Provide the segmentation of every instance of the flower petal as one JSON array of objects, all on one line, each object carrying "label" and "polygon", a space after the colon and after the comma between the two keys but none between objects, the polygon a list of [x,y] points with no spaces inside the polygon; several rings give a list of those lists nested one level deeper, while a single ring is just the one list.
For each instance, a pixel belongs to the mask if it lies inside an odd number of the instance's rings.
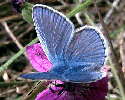
[{"label": "flower petal", "polygon": [[28,53],[29,59],[32,65],[36,70],[40,72],[44,72],[49,71],[52,66],[52,65],[47,58],[47,57],[44,52],[40,44],[41,43],[37,43],[26,47],[26,52]]},{"label": "flower petal", "polygon": [[[97,81],[98,82],[86,83],[69,83],[71,84],[66,90],[66,86],[65,88],[61,87],[52,87],[52,90],[48,89],[47,89],[43,91],[37,95],[36,100],[105,100],[105,96],[107,95],[108,89],[108,76],[107,76],[103,78],[102,79]],[[61,92],[61,93],[59,92],[63,89],[62,88],[65,90]],[[60,95],[56,95],[59,93],[60,93]]]},{"label": "flower petal", "polygon": [[102,79],[95,82],[85,84],[89,86],[86,87],[85,85],[84,92],[83,90],[82,95],[86,97],[87,100],[105,100],[105,96],[107,95],[108,91],[108,76],[107,76],[103,78]]},{"label": "flower petal", "polygon": [[57,95],[61,90],[63,88],[59,87],[52,87],[52,91],[53,89],[55,93],[53,93],[49,90],[51,89],[47,89],[38,94],[35,100],[85,100],[87,99],[83,99],[79,96],[75,96],[73,93],[65,91],[64,91],[59,95]]}]

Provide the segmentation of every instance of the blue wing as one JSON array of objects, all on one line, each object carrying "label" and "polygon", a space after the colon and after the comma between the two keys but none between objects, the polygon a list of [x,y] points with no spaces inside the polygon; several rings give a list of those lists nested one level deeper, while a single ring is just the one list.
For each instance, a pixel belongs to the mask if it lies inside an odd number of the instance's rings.
[{"label": "blue wing", "polygon": [[[76,82],[81,80],[81,82],[87,82],[94,81],[100,79],[104,76],[103,73],[101,73],[100,69],[103,65],[106,59],[105,57],[108,55],[107,50],[107,44],[106,40],[102,34],[96,29],[93,27],[88,26],[84,26],[76,30],[76,32],[72,40],[65,53],[65,58],[67,62],[68,60],[67,65],[68,65],[70,70],[65,72],[66,73],[68,73],[64,76],[71,81],[72,81]],[[72,63],[69,62],[71,61]]]},{"label": "blue wing", "polygon": [[106,52],[107,47],[107,43],[105,38],[103,36],[98,30],[93,27],[89,26],[85,26],[78,29],[77,29],[75,34],[70,44],[67,49],[66,53],[65,54],[65,59],[69,61],[81,62],[88,63],[92,63],[98,65],[100,66],[97,68],[99,68],[104,64],[105,58],[107,55],[107,50]]},{"label": "blue wing", "polygon": [[[48,79],[46,80],[56,79],[67,82],[73,82],[77,83],[86,82],[86,83],[98,80],[99,79],[101,79],[102,75],[103,74],[99,71],[94,71],[93,69],[94,65],[92,64],[82,64],[82,66],[76,66],[71,68],[73,69],[69,69],[64,71],[64,68],[62,71],[61,69],[57,71],[55,71],[55,72],[51,70],[48,72],[41,72],[33,73],[23,74],[19,76],[26,79],[34,79],[32,80],[41,79],[39,80]],[[74,65],[76,64],[74,63],[73,63]]]},{"label": "blue wing", "polygon": [[36,72],[38,73],[33,73],[23,74],[19,76],[26,79],[34,79],[32,80],[41,79],[39,80],[46,79],[50,80],[53,79],[61,79],[63,77],[60,77],[52,73],[48,72]]},{"label": "blue wing", "polygon": [[72,38],[74,33],[75,33],[74,29],[74,25],[73,24],[66,16],[54,9],[45,5],[40,4],[36,4],[33,8],[33,19],[36,27],[35,28],[41,44],[43,49],[51,63],[53,64],[58,62],[59,60],[63,60],[64,56],[64,53]]}]

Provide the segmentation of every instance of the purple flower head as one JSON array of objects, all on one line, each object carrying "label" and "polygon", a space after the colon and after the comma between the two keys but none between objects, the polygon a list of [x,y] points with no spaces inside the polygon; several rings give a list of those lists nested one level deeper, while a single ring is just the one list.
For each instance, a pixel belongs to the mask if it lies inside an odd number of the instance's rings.
[{"label": "purple flower head", "polygon": [[[55,85],[54,86],[50,88],[43,91],[37,95],[36,100],[105,100],[105,96],[107,95],[108,89],[108,76],[107,76],[103,78],[102,79],[95,82],[87,83],[76,83],[66,82],[62,82],[58,80],[55,80],[56,83],[53,83],[53,81],[50,81],[46,82],[46,85],[51,84]],[[40,72],[44,72],[49,71],[52,66],[52,65],[47,58],[47,57],[44,52],[40,44],[38,43],[27,47],[26,50],[29,56],[30,61],[32,65],[36,70]],[[106,68],[105,70],[104,68],[104,72],[107,72]]]},{"label": "purple flower head", "polygon": [[46,99],[53,100],[105,100],[105,96],[107,95],[108,89],[108,76],[107,76],[103,78],[102,79],[97,81],[98,82],[86,83],[69,83],[71,82],[55,85],[56,86],[49,88],[51,89],[47,89],[43,91],[37,95],[36,100],[48,100]]},{"label": "purple flower head", "polygon": [[22,6],[23,2],[23,0],[10,0],[13,10],[19,13],[21,13]]}]

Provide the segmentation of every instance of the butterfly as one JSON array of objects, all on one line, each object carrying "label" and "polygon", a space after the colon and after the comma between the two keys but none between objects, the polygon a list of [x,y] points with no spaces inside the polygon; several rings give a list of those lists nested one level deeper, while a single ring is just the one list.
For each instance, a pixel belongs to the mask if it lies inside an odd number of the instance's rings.
[{"label": "butterfly", "polygon": [[39,72],[33,73],[23,74],[19,77],[22,77],[26,79],[41,79],[39,80],[45,79],[49,80],[56,79],[66,82],[82,83],[83,82],[92,82],[101,79],[106,75],[100,71],[100,69],[104,64],[106,60],[108,55],[107,51],[107,41],[103,35],[97,28],[90,26],[83,26],[75,30],[74,25],[65,15],[58,11],[48,6],[41,4],[36,4],[35,6],[34,4],[32,11],[32,15],[35,26],[36,31],[42,47],[45,53],[49,60],[53,65],[49,71],[47,72]]}]

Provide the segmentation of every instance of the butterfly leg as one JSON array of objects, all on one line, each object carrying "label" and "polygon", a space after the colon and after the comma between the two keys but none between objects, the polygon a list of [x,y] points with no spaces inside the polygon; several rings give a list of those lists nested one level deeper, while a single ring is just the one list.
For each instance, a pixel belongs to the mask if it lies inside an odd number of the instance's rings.
[{"label": "butterfly leg", "polygon": [[[60,95],[64,90],[64,89],[63,87],[57,95]],[[52,93],[56,93],[55,92],[51,87],[49,88]]]},{"label": "butterfly leg", "polygon": [[57,95],[60,95],[64,90],[64,89],[63,87]]},{"label": "butterfly leg", "polygon": [[56,93],[55,92],[51,87],[49,88],[52,93]]}]

